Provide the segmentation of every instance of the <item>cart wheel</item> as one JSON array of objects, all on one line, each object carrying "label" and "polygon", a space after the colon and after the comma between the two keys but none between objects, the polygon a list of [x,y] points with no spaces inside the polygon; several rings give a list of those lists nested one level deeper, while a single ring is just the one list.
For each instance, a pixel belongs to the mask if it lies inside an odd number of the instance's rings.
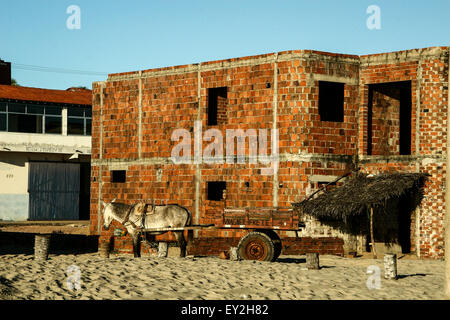
[{"label": "cart wheel", "polygon": [[251,232],[246,235],[239,241],[238,248],[239,255],[246,260],[272,261],[273,261],[275,256],[275,248],[274,244],[272,240],[267,234],[259,232]]},{"label": "cart wheel", "polygon": [[276,261],[276,259],[280,256],[282,249],[282,244],[281,239],[277,233],[275,231],[271,230],[267,230],[265,233],[269,236],[272,241],[274,245],[274,257],[272,261]]}]

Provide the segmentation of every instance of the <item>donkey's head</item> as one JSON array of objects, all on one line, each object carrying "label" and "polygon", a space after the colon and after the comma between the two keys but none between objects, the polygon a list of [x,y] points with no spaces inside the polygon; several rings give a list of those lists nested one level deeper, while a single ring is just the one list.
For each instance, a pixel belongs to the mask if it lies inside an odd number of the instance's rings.
[{"label": "donkey's head", "polygon": [[112,203],[116,200],[115,199],[110,203],[106,203],[102,201],[103,211],[102,210],[103,222],[103,226],[105,230],[108,230],[112,221],[113,221],[114,217],[113,207]]}]

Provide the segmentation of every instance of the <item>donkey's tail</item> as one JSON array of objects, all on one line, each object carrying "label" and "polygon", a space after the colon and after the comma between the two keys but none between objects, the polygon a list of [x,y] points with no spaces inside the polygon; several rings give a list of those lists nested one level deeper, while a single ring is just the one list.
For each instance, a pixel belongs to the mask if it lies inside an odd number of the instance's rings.
[{"label": "donkey's tail", "polygon": [[[185,208],[185,209],[187,213],[187,217],[186,226],[192,226],[193,224],[192,214],[191,214],[189,210]],[[188,230],[187,233],[187,242],[190,243],[193,241],[193,230]]]},{"label": "donkey's tail", "polygon": [[192,226],[193,222],[192,215],[188,209],[186,209],[187,215],[186,226]]}]

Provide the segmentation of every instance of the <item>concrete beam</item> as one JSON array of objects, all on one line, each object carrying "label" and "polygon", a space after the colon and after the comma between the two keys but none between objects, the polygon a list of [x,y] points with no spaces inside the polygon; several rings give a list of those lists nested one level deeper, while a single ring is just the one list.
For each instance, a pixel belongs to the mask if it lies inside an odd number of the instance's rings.
[{"label": "concrete beam", "polygon": [[338,76],[334,75],[318,74],[312,74],[311,78],[315,81],[324,81],[335,82],[344,83],[348,85],[359,85],[359,78],[351,78]]},{"label": "concrete beam", "polygon": [[361,56],[360,59],[361,63],[361,67],[371,66],[381,64],[393,64],[401,62],[409,62],[418,61],[422,59],[427,59],[440,58],[447,55],[447,47],[428,47],[430,48],[417,49],[386,53],[370,55]]},{"label": "concrete beam", "polygon": [[[203,71],[208,71],[249,66],[261,64],[269,64],[273,62],[273,56],[277,55],[278,62],[297,60],[312,60],[317,59],[324,62],[331,61],[338,61],[342,63],[359,64],[363,67],[366,66],[380,64],[387,64],[401,62],[417,61],[422,58],[438,58],[446,54],[446,47],[430,47],[432,48],[417,49],[394,52],[382,54],[367,55],[361,56],[339,55],[315,52],[308,50],[298,50],[290,52],[282,52],[263,55],[209,62],[190,64],[189,65],[166,68],[146,70],[123,74],[112,74],[108,76],[107,82],[129,80],[133,80],[142,78],[174,75],[197,72],[199,66],[201,66]],[[348,79],[343,82],[347,83]]]},{"label": "concrete beam", "polygon": [[139,85],[138,104],[139,113],[138,120],[138,157],[141,158],[142,154],[142,150],[141,146],[142,140],[142,71],[139,71]]},{"label": "concrete beam", "polygon": [[447,117],[446,121],[447,126],[446,139],[447,152],[446,171],[446,180],[445,203],[445,218],[444,222],[445,234],[445,241],[444,239],[445,247],[445,292],[446,296],[450,299],[450,250],[449,246],[450,242],[450,183],[450,141],[449,137],[450,129],[450,92],[449,88],[450,80],[450,46],[448,49],[447,71],[448,75],[447,88]]},{"label": "concrete beam", "polygon": [[[199,224],[200,211],[201,191],[201,179],[202,181],[200,164],[196,164],[195,179],[195,190],[194,213],[194,223]],[[196,120],[201,122],[201,112],[202,106],[201,101],[202,103],[201,94],[201,73],[202,69],[201,65],[197,65],[197,115]],[[194,230],[194,237],[197,238],[198,236],[198,230]]]},{"label": "concrete beam", "polygon": [[[274,85],[273,92],[273,96],[272,115],[273,113],[272,126],[273,132],[276,132],[277,128],[278,114],[278,60],[278,54],[275,54],[274,60],[273,65],[274,63],[273,80]],[[276,162],[273,167],[274,167],[273,182],[273,194],[272,205],[277,208],[278,205],[278,193],[279,189],[278,176],[278,163]],[[273,142],[276,140],[272,138],[271,148],[274,148]]]},{"label": "concrete beam", "polygon": [[328,182],[326,183],[332,182],[339,178],[338,176],[328,175],[312,175],[308,177],[308,181],[313,182]]},{"label": "concrete beam", "polygon": [[361,163],[387,163],[391,162],[408,163],[412,164],[416,163],[420,163],[424,165],[432,163],[445,163],[446,159],[445,155],[397,155],[383,156],[363,155],[358,158]]},{"label": "concrete beam", "polygon": [[158,69],[143,70],[140,76],[139,71],[133,73],[121,74],[113,74],[109,75],[107,81],[110,82],[114,81],[133,80],[141,77],[144,78],[183,74],[197,72],[200,65],[202,70],[203,71],[209,71],[258,65],[261,64],[269,64],[273,63],[275,55],[277,61],[280,62],[296,60],[308,60],[313,59],[326,62],[329,61],[338,61],[342,63],[346,63],[359,64],[359,56],[337,55],[324,53],[312,52],[309,50],[297,50],[293,52],[280,52],[263,55],[217,61],[198,63],[181,66]]}]

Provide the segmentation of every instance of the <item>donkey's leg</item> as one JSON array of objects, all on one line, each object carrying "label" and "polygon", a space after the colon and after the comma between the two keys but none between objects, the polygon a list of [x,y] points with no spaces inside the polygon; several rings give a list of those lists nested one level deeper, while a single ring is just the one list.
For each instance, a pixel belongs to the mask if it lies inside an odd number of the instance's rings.
[{"label": "donkey's leg", "polygon": [[183,231],[179,231],[181,232],[174,232],[175,235],[179,246],[180,246],[180,257],[185,257],[186,255],[186,248],[187,244],[185,239],[184,236]]},{"label": "donkey's leg", "polygon": [[134,233],[132,237],[133,241],[133,250],[134,256],[135,258],[140,257],[141,257],[140,248],[141,250],[140,239],[139,233],[135,234]]}]

